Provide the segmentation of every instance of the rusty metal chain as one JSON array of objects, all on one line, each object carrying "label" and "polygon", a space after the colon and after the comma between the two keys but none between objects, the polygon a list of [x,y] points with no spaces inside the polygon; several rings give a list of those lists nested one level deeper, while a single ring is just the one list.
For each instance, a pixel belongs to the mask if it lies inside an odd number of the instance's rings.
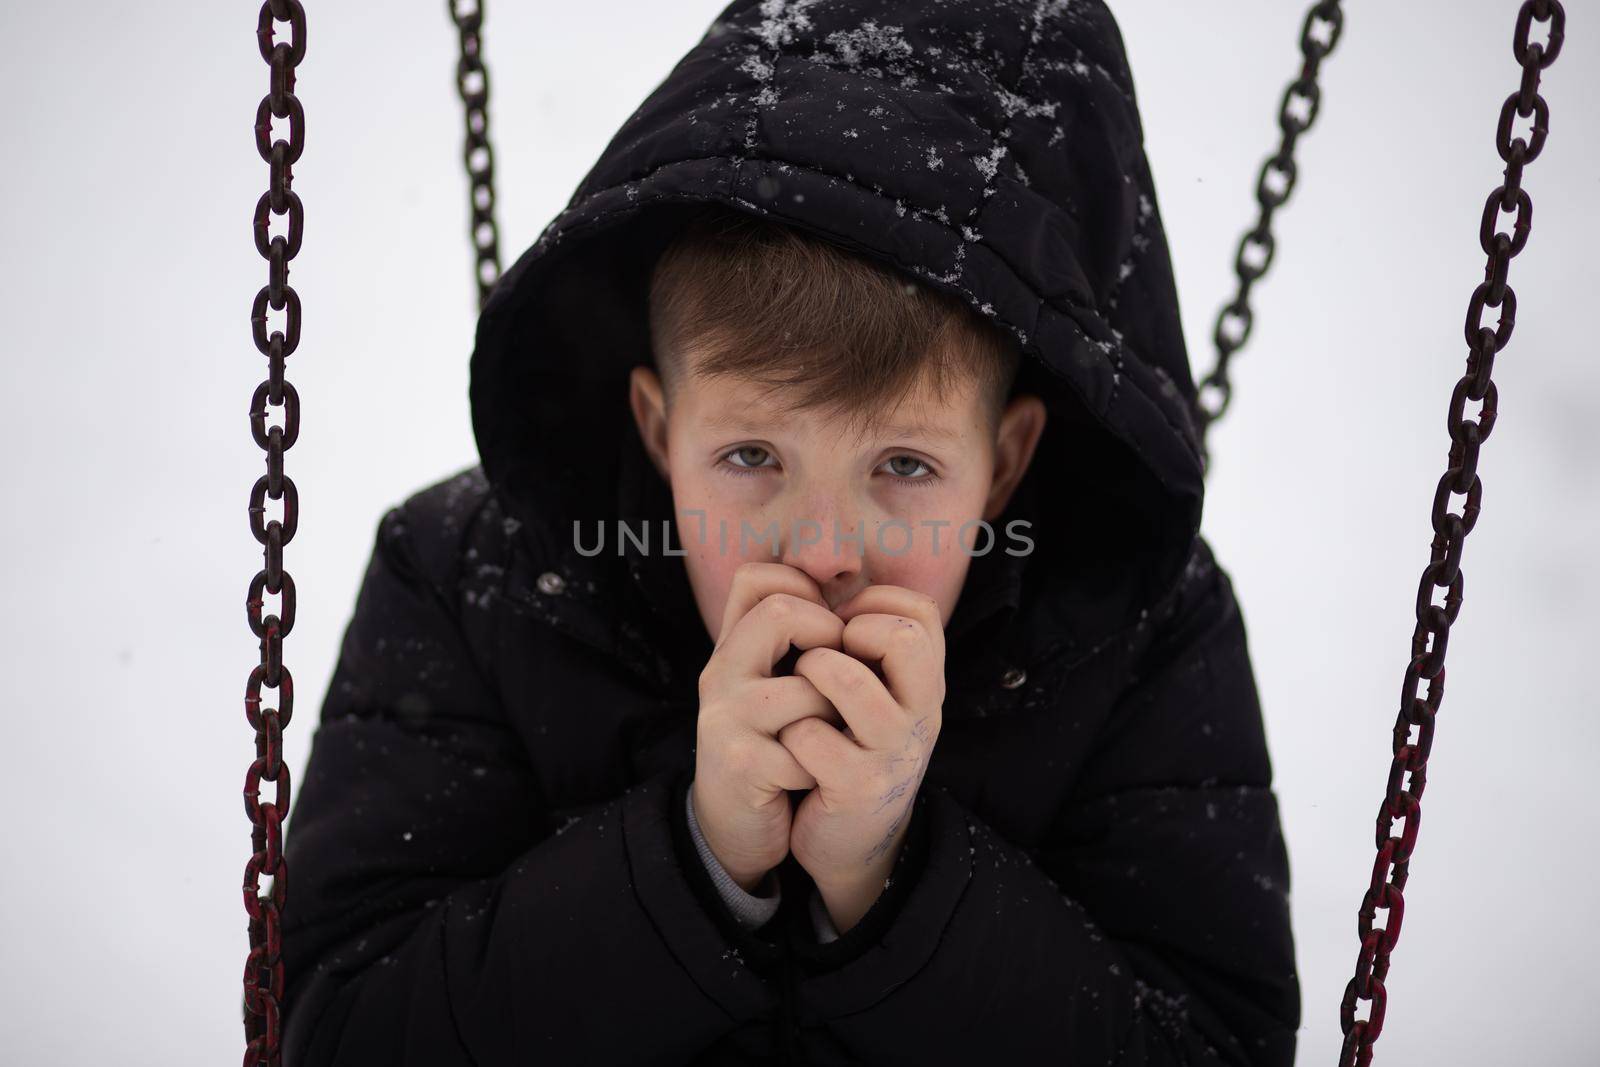
[{"label": "rusty metal chain", "polygon": [[[1254,320],[1248,300],[1254,283],[1269,270],[1275,251],[1275,239],[1270,227],[1276,210],[1290,199],[1298,173],[1293,154],[1299,137],[1314,124],[1320,105],[1320,87],[1317,80],[1321,64],[1338,43],[1344,22],[1339,0],[1321,0],[1311,6],[1303,23],[1300,41],[1303,63],[1299,76],[1286,89],[1281,100],[1278,123],[1283,136],[1276,153],[1264,160],[1255,188],[1259,211],[1256,224],[1241,237],[1234,264],[1239,284],[1233,297],[1219,312],[1212,334],[1218,357],[1213,369],[1199,382],[1194,405],[1203,469],[1210,467],[1206,436],[1211,424],[1225,412],[1231,398],[1229,367],[1232,355],[1246,343]],[[1312,33],[1320,26],[1330,27],[1326,44]],[[1307,112],[1303,118],[1290,109],[1298,101],[1303,101]],[[1259,262],[1246,262],[1246,252],[1259,249]],[[1279,188],[1268,188],[1269,176],[1279,180]]]},{"label": "rusty metal chain", "polygon": [[[250,946],[244,977],[245,1066],[280,1064],[280,1011],[284,994],[284,967],[281,955],[281,918],[287,891],[287,870],[282,851],[282,824],[290,805],[290,771],[282,759],[282,732],[292,718],[293,688],[291,675],[282,662],[282,641],[293,629],[296,602],[294,581],[283,566],[282,551],[297,529],[298,501],[296,485],[284,472],[284,454],[297,439],[300,413],[297,392],[285,379],[285,361],[298,347],[301,329],[301,302],[288,281],[289,264],[301,246],[304,220],[302,202],[292,190],[292,168],[302,154],[306,130],[302,106],[294,93],[296,68],[306,53],[306,19],[300,0],[266,0],[259,12],[257,35],[260,53],[269,66],[269,90],[256,111],[255,138],[258,152],[269,165],[269,188],[256,205],[253,222],[255,247],[268,263],[268,283],[256,294],[251,311],[251,328],[256,348],[269,359],[268,378],[256,388],[250,407],[251,435],[266,453],[266,471],[252,487],[248,510],[251,533],[264,548],[264,568],[251,580],[246,601],[248,624],[260,642],[261,662],[249,673],[244,712],[255,733],[256,756],[247,771],[243,793],[246,813],[252,825],[252,853],[246,865],[243,887]],[[262,686],[278,690],[278,707],[262,710]],[[263,614],[265,594],[281,595],[280,614]],[[282,502],[282,518],[266,519],[266,499]],[[282,408],[283,423],[267,428],[268,405]],[[273,139],[273,119],[287,120],[287,138]],[[282,329],[269,330],[269,310],[283,313]],[[263,803],[259,798],[263,781],[274,786],[274,799]],[[276,23],[288,23],[289,39],[275,43]],[[271,234],[273,216],[283,219],[285,233]],[[260,878],[271,878],[271,889],[262,896]]]},{"label": "rusty metal chain", "polygon": [[489,79],[482,57],[483,0],[447,0],[448,8],[459,34],[459,56],[456,72],[456,85],[465,110],[465,133],[463,157],[469,180],[470,236],[476,256],[475,273],[481,311],[501,273],[497,224],[495,220],[494,157],[488,134]]},{"label": "rusty metal chain", "polygon": [[[1393,736],[1393,761],[1376,825],[1377,852],[1370,883],[1358,912],[1359,949],[1354,976],[1345,991],[1339,1016],[1344,1034],[1339,1067],[1367,1067],[1383,1025],[1390,954],[1398,940],[1404,911],[1404,888],[1418,834],[1429,752],[1445,682],[1444,660],[1450,628],[1464,599],[1460,564],[1464,541],[1480,513],[1482,487],[1477,471],[1480,445],[1490,434],[1497,412],[1497,389],[1491,378],[1494,356],[1506,346],[1515,322],[1516,298],[1506,279],[1511,259],[1525,247],[1531,228],[1532,201],[1521,185],[1524,166],[1539,156],[1548,132],[1549,110],[1538,90],[1541,71],[1555,62],[1564,40],[1564,10],[1558,0],[1524,0],[1515,24],[1513,54],[1523,69],[1520,88],[1504,100],[1496,134],[1497,150],[1506,164],[1503,184],[1490,193],[1481,219],[1480,243],[1488,257],[1484,278],[1470,297],[1465,329],[1468,350],[1465,373],[1452,392],[1447,423],[1451,442],[1447,471],[1438,483],[1432,507],[1431,562],[1424,570],[1416,601],[1417,623]],[[1532,117],[1531,141],[1510,135],[1514,116]],[[1529,41],[1529,31],[1533,21],[1550,22],[1547,44]],[[1511,235],[1497,229],[1501,211],[1516,212]],[[1482,403],[1476,421],[1462,417],[1467,399]],[[1495,328],[1481,323],[1485,307],[1501,310]],[[1368,1019],[1354,1019],[1357,999],[1371,1002]],[[1465,495],[1461,514],[1447,510],[1451,494]],[[1433,604],[1434,588],[1447,589],[1444,605]],[[1388,909],[1383,926],[1373,925],[1377,908]],[[1401,837],[1393,836],[1394,821],[1406,819]],[[1422,679],[1429,681],[1426,697],[1416,696]],[[1402,789],[1402,779],[1409,771],[1411,782]]]}]

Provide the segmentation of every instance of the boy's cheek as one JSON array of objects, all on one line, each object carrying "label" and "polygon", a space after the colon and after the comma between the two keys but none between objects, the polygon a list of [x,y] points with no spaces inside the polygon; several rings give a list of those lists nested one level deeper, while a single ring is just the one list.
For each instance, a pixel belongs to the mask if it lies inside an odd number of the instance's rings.
[{"label": "boy's cheek", "polygon": [[718,637],[735,573],[744,562],[776,562],[767,544],[755,544],[741,557],[737,543],[730,543],[724,552],[713,535],[705,545],[687,541],[682,546],[685,552],[683,559],[697,603],[708,632],[714,640]]},{"label": "boy's cheek", "polygon": [[939,555],[887,557],[871,572],[873,583],[895,585],[930,596],[940,605],[941,625],[948,623],[965,580],[971,559],[959,550],[949,551],[949,546],[942,545]]},{"label": "boy's cheek", "polygon": [[742,560],[721,557],[714,545],[704,546],[685,544],[685,564],[689,571],[690,583],[709,633],[713,639],[717,637],[731,586],[733,574]]}]

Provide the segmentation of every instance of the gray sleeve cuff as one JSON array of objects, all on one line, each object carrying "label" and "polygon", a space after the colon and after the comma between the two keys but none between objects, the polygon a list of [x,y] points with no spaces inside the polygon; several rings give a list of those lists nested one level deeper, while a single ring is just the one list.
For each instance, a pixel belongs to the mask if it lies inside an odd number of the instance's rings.
[{"label": "gray sleeve cuff", "polygon": [[[735,882],[718,860],[702,836],[694,811],[692,787],[686,795],[687,820],[696,848],[720,895],[736,919],[749,930],[762,926],[775,915],[781,902],[781,887],[775,871],[770,871],[759,888],[761,895],[749,893]],[[836,941],[840,936],[827,911],[819,890],[813,889],[809,902],[809,912],[814,933],[820,943]]]},{"label": "gray sleeve cuff", "polygon": [[759,895],[745,891],[723,867],[702,836],[694,810],[692,787],[686,797],[687,821],[697,850],[721,897],[739,923],[747,929],[754,930],[769,921],[777,912],[781,901],[781,887],[775,869],[769,872],[758,887]]}]

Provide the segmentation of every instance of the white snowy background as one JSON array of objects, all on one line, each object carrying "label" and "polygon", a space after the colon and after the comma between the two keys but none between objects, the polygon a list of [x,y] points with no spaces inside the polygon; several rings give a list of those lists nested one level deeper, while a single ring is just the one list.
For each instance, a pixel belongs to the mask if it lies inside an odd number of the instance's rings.
[{"label": "white snowy background", "polygon": [[[256,49],[254,4],[64,2],[0,7],[0,97],[8,101],[0,221],[0,335],[7,385],[0,545],[9,605],[0,621],[10,720],[0,752],[0,1049],[16,1065],[237,1063],[245,917],[239,888],[250,836],[239,791],[253,750],[241,698],[256,652],[243,601],[262,554],[247,530],[247,491],[264,468],[246,414],[266,363],[249,341],[249,302],[266,277],[248,223],[268,175],[252,144],[252,119],[268,77]],[[1278,260],[1256,294],[1256,332],[1236,364],[1236,403],[1218,432],[1204,526],[1242,599],[1291,855],[1293,912],[1304,995],[1301,1063],[1333,1063],[1340,1038],[1338,1004],[1358,952],[1356,913],[1369,875],[1435,482],[1445,467],[1447,398],[1464,365],[1464,308],[1485,262],[1476,237],[1484,199],[1501,174],[1492,138],[1502,99],[1519,83],[1510,45],[1516,0],[1349,4],[1345,35],[1325,68],[1323,113],[1299,149],[1300,183],[1277,223]],[[1548,146],[1525,179],[1536,206],[1531,241],[1510,272],[1520,302],[1515,336],[1496,364],[1502,418],[1483,450],[1484,515],[1466,544],[1466,605],[1449,641],[1448,676],[1378,1060],[1462,1065],[1600,1063],[1594,898],[1596,699],[1583,679],[1596,636],[1600,374],[1592,339],[1600,213],[1600,27],[1572,2],[1568,43],[1543,83],[1554,117]],[[466,401],[473,311],[453,75],[455,40],[442,3],[308,3],[311,36],[297,89],[309,112],[309,141],[295,178],[308,218],[292,281],[305,301],[304,342],[289,364],[305,420],[288,462],[304,513],[286,558],[301,595],[286,654],[300,694],[286,749],[297,780],[379,516],[410,492],[477,460]],[[1213,315],[1232,290],[1234,242],[1253,218],[1255,172],[1275,141],[1279,94],[1298,68],[1302,4],[1249,0],[1204,5],[1114,2],[1128,44],[1197,375],[1210,367]],[[617,127],[701,34],[722,5],[711,0],[491,4],[487,33],[506,260],[536,239]]]}]

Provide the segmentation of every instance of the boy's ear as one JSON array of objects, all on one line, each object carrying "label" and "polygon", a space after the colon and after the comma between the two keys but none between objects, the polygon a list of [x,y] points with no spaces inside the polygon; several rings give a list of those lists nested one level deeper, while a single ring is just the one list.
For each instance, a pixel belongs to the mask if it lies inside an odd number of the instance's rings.
[{"label": "boy's ear", "polygon": [[641,439],[651,460],[663,478],[670,481],[667,447],[667,416],[664,396],[660,380],[654,368],[641,365],[633,368],[630,375],[629,403]]},{"label": "boy's ear", "polygon": [[995,447],[994,466],[990,492],[984,510],[984,521],[994,521],[1003,513],[1012,495],[1028,468],[1046,423],[1046,407],[1038,396],[1024,394],[1013,397],[1000,417]]}]

